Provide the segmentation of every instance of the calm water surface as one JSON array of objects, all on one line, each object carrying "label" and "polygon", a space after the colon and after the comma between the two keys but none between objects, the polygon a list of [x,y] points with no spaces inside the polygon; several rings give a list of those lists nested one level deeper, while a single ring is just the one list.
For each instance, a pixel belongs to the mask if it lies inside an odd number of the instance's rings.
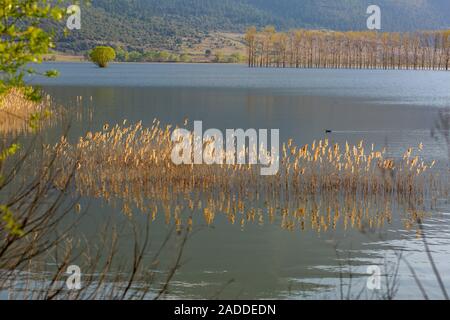
[{"label": "calm water surface", "polygon": [[[83,118],[72,124],[71,136],[75,139],[88,131],[101,130],[105,122],[113,125],[126,119],[132,123],[139,121],[150,126],[154,118],[160,119],[163,124],[181,124],[186,116],[191,120],[203,120],[203,128],[279,128],[282,142],[292,137],[298,144],[305,144],[325,137],[338,142],[363,140],[386,148],[391,155],[399,156],[410,146],[415,147],[421,142],[425,144],[424,156],[438,161],[442,168],[448,164],[446,145],[430,136],[440,109],[450,107],[450,72],[335,70],[253,69],[235,65],[147,64],[113,64],[105,70],[85,63],[51,63],[38,67],[43,70],[54,67],[62,73],[58,79],[32,79],[32,83],[38,83],[62,105],[75,108],[78,97],[82,97]],[[351,283],[356,294],[366,285],[366,266],[376,264],[385,265],[396,260],[395,252],[403,251],[404,257],[414,265],[418,275],[431,297],[441,297],[420,239],[416,238],[416,229],[406,230],[403,221],[406,213],[402,207],[394,209],[392,223],[381,226],[374,235],[341,226],[321,233],[310,230],[288,231],[280,227],[280,223],[247,225],[243,230],[238,224],[231,225],[225,217],[217,216],[212,227],[202,229],[189,241],[184,255],[186,260],[172,285],[171,294],[176,297],[207,298],[217,295],[222,298],[339,298],[340,270],[353,272],[352,281],[344,274],[345,288]],[[438,200],[425,225],[433,254],[446,286],[450,291],[450,209],[447,198]],[[82,225],[83,232],[94,232],[93,221],[100,223],[109,216],[121,216],[120,208],[109,206],[100,200],[86,199],[89,203],[89,222]],[[400,281],[398,298],[421,298],[420,292],[405,264],[400,264]],[[152,230],[155,237],[163,237],[168,228],[162,216],[153,223]],[[326,136],[325,129],[333,130],[332,134]],[[124,254],[132,248],[123,248]]]}]

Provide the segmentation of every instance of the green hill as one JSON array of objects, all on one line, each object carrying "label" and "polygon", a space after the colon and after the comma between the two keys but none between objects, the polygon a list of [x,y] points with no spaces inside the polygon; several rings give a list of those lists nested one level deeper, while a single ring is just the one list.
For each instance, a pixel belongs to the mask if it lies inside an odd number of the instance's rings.
[{"label": "green hill", "polygon": [[[207,33],[218,31],[231,32],[243,32],[248,25],[260,26],[273,25],[282,30],[293,28],[320,28],[340,30],[360,30],[366,27],[366,7],[374,1],[364,0],[113,0],[91,0],[91,6],[82,6],[82,29],[73,31],[66,38],[59,34],[57,49],[68,52],[82,52],[98,44],[121,45],[129,50],[155,49],[178,50],[183,43],[199,43]],[[450,28],[450,0],[377,0],[382,10],[382,26],[384,31],[407,31],[423,29]]]}]

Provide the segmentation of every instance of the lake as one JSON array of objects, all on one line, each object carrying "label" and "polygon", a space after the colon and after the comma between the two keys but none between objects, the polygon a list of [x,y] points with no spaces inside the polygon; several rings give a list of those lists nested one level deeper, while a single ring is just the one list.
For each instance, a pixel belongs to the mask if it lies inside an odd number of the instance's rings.
[{"label": "lake", "polygon": [[[112,64],[105,70],[88,63],[48,63],[38,66],[38,70],[57,69],[62,74],[56,79],[32,78],[31,83],[38,84],[60,104],[68,108],[80,108],[82,115],[71,124],[70,138],[74,140],[90,131],[101,131],[105,123],[114,125],[127,119],[128,123],[142,122],[144,126],[150,126],[155,117],[165,124],[182,124],[184,119],[203,121],[204,128],[279,129],[281,142],[292,138],[300,145],[326,138],[339,143],[364,141],[386,149],[389,155],[399,159],[407,148],[424,144],[424,158],[437,161],[444,174],[448,174],[448,151],[444,141],[431,136],[440,111],[450,107],[450,73],[426,71],[262,69],[251,69],[241,65],[192,64]],[[335,229],[317,231],[310,228],[289,230],[282,227],[280,211],[271,223],[232,224],[223,216],[217,215],[212,225],[205,225],[200,211],[195,219],[202,228],[189,239],[183,254],[183,263],[171,284],[168,298],[208,299],[212,297],[247,299],[285,299],[340,298],[342,288],[354,298],[367,284],[367,266],[378,265],[386,274],[394,267],[399,252],[412,265],[430,297],[442,297],[416,228],[406,228],[404,222],[409,213],[400,205],[393,205],[391,219],[375,228],[375,232],[369,233],[339,224]],[[446,197],[440,197],[427,213],[424,226],[432,253],[444,282],[450,291],[450,206]],[[95,197],[84,197],[82,206],[88,206],[88,213],[78,231],[95,240],[96,227],[109,217],[123,218],[122,208]],[[400,263],[398,293],[396,297],[413,299],[422,297],[411,273],[405,263]],[[159,215],[149,228],[156,241],[161,240],[170,228]],[[362,298],[382,295],[372,291],[365,291]],[[124,245],[119,251],[125,256],[133,249]],[[147,221],[136,213],[143,229]],[[260,207],[264,210],[266,205],[261,200]],[[51,129],[50,133],[56,135],[57,129]]]}]

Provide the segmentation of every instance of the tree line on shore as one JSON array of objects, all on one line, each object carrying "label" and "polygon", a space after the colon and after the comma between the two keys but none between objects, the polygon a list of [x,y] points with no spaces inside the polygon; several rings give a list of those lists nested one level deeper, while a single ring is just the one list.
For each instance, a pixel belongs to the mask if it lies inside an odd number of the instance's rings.
[{"label": "tree line on shore", "polygon": [[[177,62],[188,63],[195,62],[199,60],[217,63],[237,63],[244,62],[247,58],[242,54],[236,52],[229,54],[225,54],[220,51],[214,51],[207,49],[203,55],[197,55],[190,53],[179,53],[162,50],[129,51],[126,50],[121,47],[116,47],[115,50],[116,55],[114,61],[123,62],[169,62],[173,63]],[[89,50],[85,55],[88,60],[90,60],[90,56],[93,50]]]},{"label": "tree line on shore", "polygon": [[373,31],[347,32],[339,32],[323,30],[311,30],[299,29],[286,32],[277,32],[273,26],[268,26],[259,31],[256,27],[248,28],[244,37],[246,42],[249,67],[271,67],[320,68],[346,68],[369,69],[396,69],[449,70],[450,66],[450,30],[430,31],[399,33],[385,33]]}]

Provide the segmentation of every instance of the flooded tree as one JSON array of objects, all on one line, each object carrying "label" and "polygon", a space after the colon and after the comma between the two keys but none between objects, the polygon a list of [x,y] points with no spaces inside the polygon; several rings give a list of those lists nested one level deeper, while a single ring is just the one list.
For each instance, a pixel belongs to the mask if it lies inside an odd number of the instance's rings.
[{"label": "flooded tree", "polygon": [[108,66],[108,64],[116,58],[116,54],[114,49],[110,47],[101,46],[98,46],[89,54],[91,61],[98,65],[100,68],[104,68]]},{"label": "flooded tree", "polygon": [[247,46],[248,62],[249,67],[276,67],[315,68],[347,68],[358,69],[449,70],[450,64],[450,30],[427,32],[395,33],[382,33],[374,31],[344,32],[299,29],[286,32],[276,32],[275,27],[269,26],[259,31],[254,27],[248,28],[244,37]]}]

